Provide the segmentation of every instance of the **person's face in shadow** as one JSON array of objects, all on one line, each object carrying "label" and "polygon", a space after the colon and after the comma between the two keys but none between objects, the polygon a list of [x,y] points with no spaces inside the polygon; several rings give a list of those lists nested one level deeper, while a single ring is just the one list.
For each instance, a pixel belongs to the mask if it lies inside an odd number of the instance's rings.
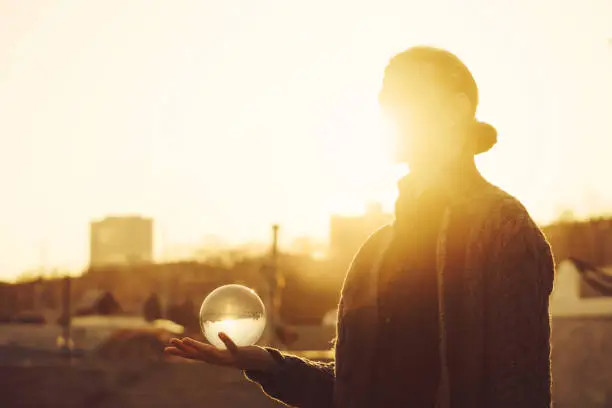
[{"label": "person's face in shadow", "polygon": [[380,104],[393,130],[395,150],[395,161],[407,164],[412,172],[431,172],[453,163],[466,151],[466,132],[461,131],[474,117],[474,109],[468,98],[463,94],[445,89],[444,84],[436,75],[435,70],[424,66],[412,68],[411,72],[403,72],[401,77],[392,77],[386,73],[380,95]]}]

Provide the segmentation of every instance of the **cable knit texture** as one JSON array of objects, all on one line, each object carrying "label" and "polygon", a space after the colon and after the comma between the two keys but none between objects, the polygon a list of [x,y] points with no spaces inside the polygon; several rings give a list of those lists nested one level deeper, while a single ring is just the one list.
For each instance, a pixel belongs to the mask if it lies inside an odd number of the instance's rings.
[{"label": "cable knit texture", "polygon": [[[439,288],[441,300],[440,323],[443,380],[440,389],[439,408],[515,408],[519,407],[542,408],[551,406],[550,338],[549,297],[553,286],[554,263],[549,244],[521,204],[513,197],[483,180],[474,188],[462,188],[461,183],[453,188],[453,198],[446,209],[445,220],[439,234],[437,272],[442,283]],[[310,408],[371,408],[380,406],[374,397],[382,390],[373,390],[372,370],[376,347],[376,329],[379,317],[377,307],[377,275],[381,256],[392,241],[393,227],[387,226],[375,232],[366,242],[355,257],[346,277],[340,300],[335,363],[321,364],[271,350],[283,367],[276,375],[247,371],[247,378],[259,384],[268,395],[290,406]],[[411,370],[407,362],[404,370]]]}]

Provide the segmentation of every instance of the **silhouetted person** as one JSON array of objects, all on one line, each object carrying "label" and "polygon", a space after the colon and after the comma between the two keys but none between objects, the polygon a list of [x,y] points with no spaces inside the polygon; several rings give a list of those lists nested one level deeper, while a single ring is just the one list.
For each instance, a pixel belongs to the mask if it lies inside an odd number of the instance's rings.
[{"label": "silhouetted person", "polygon": [[417,46],[395,56],[386,68],[379,102],[396,126],[398,159],[408,164],[411,173],[400,181],[394,223],[375,232],[359,250],[347,274],[340,301],[335,363],[324,364],[308,361],[270,349],[255,347],[237,348],[226,335],[220,335],[229,350],[219,350],[191,339],[174,340],[167,353],[246,370],[247,377],[260,384],[267,394],[291,406],[304,407],[516,408],[550,407],[551,401],[549,298],[553,285],[554,263],[548,242],[522,205],[515,198],[484,180],[475,167],[474,156],[490,149],[497,141],[496,129],[475,119],[479,91],[470,72],[456,56],[444,50]]},{"label": "silhouetted person", "polygon": [[146,321],[151,322],[162,318],[162,312],[161,303],[158,295],[154,293],[149,296],[149,297],[145,302],[143,309],[143,314]]}]

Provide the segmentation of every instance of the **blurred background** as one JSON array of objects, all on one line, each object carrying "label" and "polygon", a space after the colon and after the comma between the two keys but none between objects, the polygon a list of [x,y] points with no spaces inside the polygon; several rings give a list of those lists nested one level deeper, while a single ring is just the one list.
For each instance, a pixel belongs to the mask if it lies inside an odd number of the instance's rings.
[{"label": "blurred background", "polygon": [[612,407],[612,249],[612,114],[612,4],[607,0],[539,0],[507,2],[485,0],[375,1],[184,0],[30,1],[0,0],[0,400],[3,406],[156,406],[271,407],[276,405],[238,373],[161,357],[161,349],[170,337],[188,335],[202,339],[197,316],[202,299],[221,284],[239,283],[252,288],[275,307],[269,310],[275,319],[260,342],[322,361],[330,360],[339,291],[352,255],[371,232],[392,220],[397,180],[407,170],[390,162],[390,137],[377,105],[377,94],[388,58],[411,45],[426,44],[447,48],[463,59],[473,72],[482,93],[478,117],[498,127],[499,145],[477,160],[485,177],[519,198],[543,228],[556,254],[558,273],[552,300],[554,397],[558,407]]}]

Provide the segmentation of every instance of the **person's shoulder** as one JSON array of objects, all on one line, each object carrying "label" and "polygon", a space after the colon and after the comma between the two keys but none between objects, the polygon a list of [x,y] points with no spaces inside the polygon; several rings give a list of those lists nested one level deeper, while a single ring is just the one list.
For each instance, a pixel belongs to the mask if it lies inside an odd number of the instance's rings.
[{"label": "person's shoulder", "polygon": [[515,224],[525,226],[538,227],[529,212],[522,202],[516,197],[502,189],[492,184],[488,183],[476,200],[482,208],[488,224],[493,227],[500,227],[507,224]]},{"label": "person's shoulder", "polygon": [[344,304],[344,309],[347,310],[354,308],[356,304],[365,304],[369,298],[366,296],[359,296],[355,294],[365,288],[364,280],[370,273],[375,262],[379,258],[390,242],[393,235],[393,229],[392,225],[385,225],[374,231],[365,241],[354,256],[347,270],[341,292],[342,301]]},{"label": "person's shoulder", "polygon": [[356,254],[354,255],[352,265],[353,268],[358,267],[364,264],[370,264],[379,252],[387,245],[391,238],[393,233],[393,228],[390,223],[379,228],[370,234],[358,250]]},{"label": "person's shoulder", "polygon": [[500,241],[508,241],[520,235],[522,240],[525,240],[538,247],[547,247],[548,243],[544,234],[523,203],[516,197],[502,189],[494,185],[490,184],[486,189],[482,197],[485,209],[485,229],[491,239],[497,238]]},{"label": "person's shoulder", "polygon": [[382,243],[387,241],[391,237],[393,228],[392,224],[387,224],[380,227],[370,234],[362,246],[362,249],[365,249],[373,247],[379,247]]},{"label": "person's shoulder", "polygon": [[393,228],[391,224],[387,224],[372,232],[354,255],[349,269],[349,273],[352,270],[360,270],[372,264],[377,255],[386,247],[392,238],[393,232],[392,233]]}]

